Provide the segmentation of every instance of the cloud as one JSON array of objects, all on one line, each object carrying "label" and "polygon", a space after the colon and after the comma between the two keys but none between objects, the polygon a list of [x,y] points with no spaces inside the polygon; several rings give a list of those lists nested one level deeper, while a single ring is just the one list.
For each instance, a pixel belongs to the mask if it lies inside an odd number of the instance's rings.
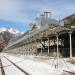
[{"label": "cloud", "polygon": [[56,18],[56,19],[61,15],[62,18],[70,14],[75,12],[75,7],[74,9],[75,5],[74,4],[75,2],[69,1],[71,0],[65,0],[67,1],[63,0],[0,0],[0,18],[1,20],[12,21],[16,22],[29,23],[31,19],[32,20],[36,18],[37,14],[39,14],[45,11],[49,11],[52,12],[54,18]]},{"label": "cloud", "polygon": [[22,4],[21,0],[0,0],[0,19],[9,21],[13,21],[22,22],[27,21],[27,20],[24,15],[25,14],[20,13],[20,12],[22,8],[21,4]]}]

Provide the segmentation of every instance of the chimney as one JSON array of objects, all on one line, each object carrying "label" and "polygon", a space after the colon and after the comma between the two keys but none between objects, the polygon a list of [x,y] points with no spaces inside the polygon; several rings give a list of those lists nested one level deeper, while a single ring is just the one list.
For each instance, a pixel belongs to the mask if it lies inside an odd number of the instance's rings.
[{"label": "chimney", "polygon": [[46,19],[49,18],[51,18],[51,12],[44,12],[44,15]]}]

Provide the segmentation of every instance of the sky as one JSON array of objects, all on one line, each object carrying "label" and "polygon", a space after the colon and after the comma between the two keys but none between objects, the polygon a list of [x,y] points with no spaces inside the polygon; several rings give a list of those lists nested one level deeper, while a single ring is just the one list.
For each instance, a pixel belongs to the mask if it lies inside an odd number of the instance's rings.
[{"label": "sky", "polygon": [[8,27],[16,29],[20,31],[27,32],[25,31],[29,30],[29,23],[33,21],[34,21],[35,18],[44,12],[47,11],[52,13],[52,18],[57,19],[57,20],[62,19],[67,16],[72,14],[75,13],[75,0],[0,0],[0,28]]}]

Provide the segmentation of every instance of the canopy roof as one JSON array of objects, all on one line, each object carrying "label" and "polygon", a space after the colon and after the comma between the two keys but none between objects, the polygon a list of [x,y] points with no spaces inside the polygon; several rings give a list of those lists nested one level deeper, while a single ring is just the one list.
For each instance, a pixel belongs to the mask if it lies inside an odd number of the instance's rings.
[{"label": "canopy roof", "polygon": [[29,31],[27,34],[16,41],[12,43],[8,44],[7,48],[8,48],[15,45],[22,43],[23,44],[34,41],[35,40],[43,38],[41,37],[46,37],[58,34],[59,35],[65,33],[69,31],[69,29],[62,26],[56,25],[46,25],[48,26],[43,26],[39,29],[33,31]]}]

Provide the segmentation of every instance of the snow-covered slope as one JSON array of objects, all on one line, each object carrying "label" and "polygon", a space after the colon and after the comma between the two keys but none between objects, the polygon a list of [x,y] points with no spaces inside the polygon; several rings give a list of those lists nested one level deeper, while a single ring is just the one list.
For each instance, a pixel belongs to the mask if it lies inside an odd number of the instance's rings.
[{"label": "snow-covered slope", "polygon": [[14,35],[14,36],[18,36],[24,33],[25,32],[22,32],[18,30],[11,28],[7,28],[9,27],[5,28],[2,28],[0,29],[0,33],[6,32],[7,31]]}]

